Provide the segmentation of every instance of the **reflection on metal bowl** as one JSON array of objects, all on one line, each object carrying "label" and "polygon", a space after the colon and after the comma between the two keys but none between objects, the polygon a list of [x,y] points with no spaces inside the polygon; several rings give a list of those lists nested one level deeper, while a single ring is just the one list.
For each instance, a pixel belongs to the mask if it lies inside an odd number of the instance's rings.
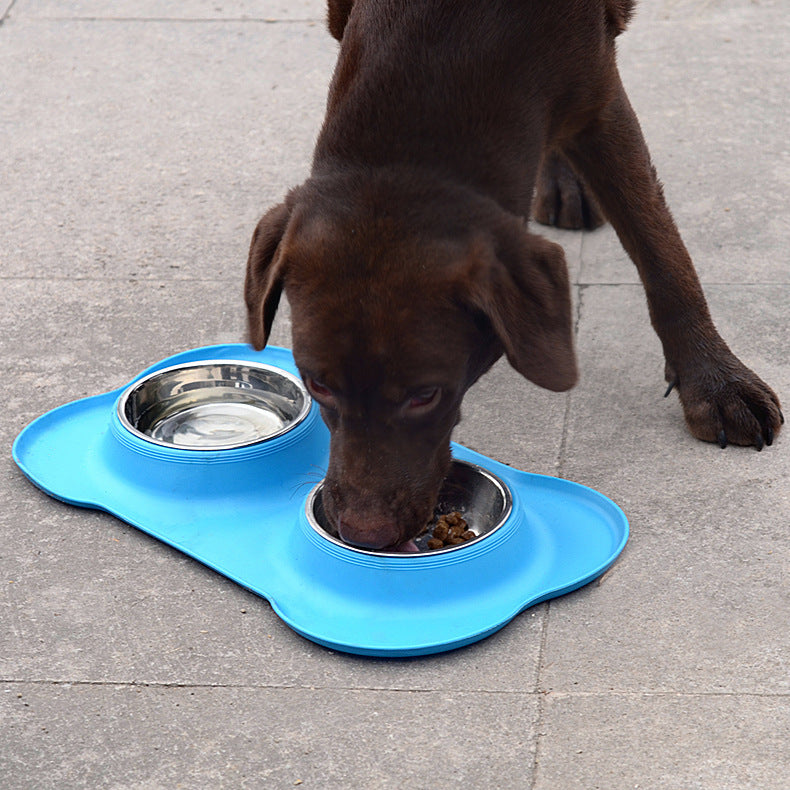
[{"label": "reflection on metal bowl", "polygon": [[156,371],[129,386],[118,401],[118,416],[123,426],[137,436],[159,445],[189,450],[219,450],[236,448],[272,439],[285,433],[300,423],[309,412],[311,400],[302,382],[291,374],[274,367],[234,361],[202,361]]}]

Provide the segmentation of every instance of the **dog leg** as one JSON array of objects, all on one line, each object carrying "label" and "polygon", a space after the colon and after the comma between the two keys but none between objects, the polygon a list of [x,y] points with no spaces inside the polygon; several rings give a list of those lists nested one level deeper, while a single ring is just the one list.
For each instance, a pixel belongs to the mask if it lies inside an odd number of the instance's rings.
[{"label": "dog leg", "polygon": [[555,151],[546,151],[542,160],[538,174],[533,212],[534,218],[541,224],[568,229],[594,229],[603,224],[605,220],[593,196],[582,180],[575,173],[566,159]]},{"label": "dog leg", "polygon": [[666,204],[635,114],[619,81],[614,99],[584,131],[576,135],[564,149],[574,167],[583,174],[638,270],[646,292],[652,324],[663,345],[669,389],[677,389],[691,433],[701,440],[757,446],[770,445],[784,422],[777,396],[760,378],[738,360],[715,329],[695,270]]}]

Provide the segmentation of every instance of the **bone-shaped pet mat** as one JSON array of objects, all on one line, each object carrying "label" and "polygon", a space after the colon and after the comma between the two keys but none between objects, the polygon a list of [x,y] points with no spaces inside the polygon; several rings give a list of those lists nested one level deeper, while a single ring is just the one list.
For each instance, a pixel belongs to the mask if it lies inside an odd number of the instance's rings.
[{"label": "bone-shaped pet mat", "polygon": [[329,436],[318,411],[301,384],[290,351],[272,346],[259,353],[244,344],[201,347],[163,360],[139,375],[128,387],[64,405],[35,420],[20,433],[13,446],[13,458],[27,477],[47,494],[70,504],[105,510],[192,557],[261,596],[292,629],[319,644],[350,653],[392,657],[435,653],[467,645],[494,633],[528,606],[579,588],[601,575],[622,551],[628,536],[628,522],[619,507],[600,493],[574,482],[517,471],[454,443],[455,463],[486,483],[483,511],[495,500],[497,527],[463,545],[413,554],[396,555],[363,551],[345,545],[315,527],[321,498],[315,498],[328,458]]}]

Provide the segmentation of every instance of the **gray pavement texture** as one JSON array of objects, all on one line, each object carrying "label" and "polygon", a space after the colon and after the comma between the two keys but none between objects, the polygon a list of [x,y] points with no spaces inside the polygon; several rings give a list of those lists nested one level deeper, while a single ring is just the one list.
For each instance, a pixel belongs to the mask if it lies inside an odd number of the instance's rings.
[{"label": "gray pavement texture", "polygon": [[[609,228],[581,234],[545,231],[566,247],[577,305],[581,383],[567,395],[543,393],[500,364],[470,393],[456,439],[502,462],[594,486],[620,503],[631,521],[631,541],[610,573],[575,593],[532,608],[482,643],[448,654],[412,660],[371,660],[335,653],[304,640],[282,624],[265,601],[106,514],[73,508],[49,499],[27,482],[12,462],[9,444],[27,422],[59,404],[120,386],[148,364],[188,347],[243,339],[242,277],[251,230],[263,211],[306,175],[337,47],[324,28],[321,0],[117,0],[6,0],[0,3],[0,364],[0,433],[6,451],[0,460],[0,785],[4,788],[437,788],[785,790],[790,786],[790,508],[787,436],[762,452],[700,444],[686,433],[675,396],[663,400],[663,363],[634,271]],[[621,68],[679,226],[698,266],[718,328],[738,354],[790,401],[790,276],[786,261],[790,237],[790,20],[786,0],[645,0],[620,45]],[[288,314],[282,311],[273,341],[289,344]]]}]

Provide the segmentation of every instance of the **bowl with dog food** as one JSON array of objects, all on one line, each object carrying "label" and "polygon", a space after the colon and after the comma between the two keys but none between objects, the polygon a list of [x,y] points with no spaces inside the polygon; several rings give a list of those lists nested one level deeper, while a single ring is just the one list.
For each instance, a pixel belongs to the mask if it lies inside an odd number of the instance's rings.
[{"label": "bowl with dog food", "polygon": [[512,507],[512,500],[508,487],[492,473],[477,464],[454,460],[440,491],[433,518],[413,541],[413,552],[379,550],[350,546],[342,541],[324,511],[322,499],[323,482],[316,486],[308,496],[305,509],[308,522],[318,535],[340,547],[371,556],[387,556],[402,560],[412,558],[415,553],[431,553],[456,551],[473,546],[503,526],[509,517]]},{"label": "bowl with dog food", "polygon": [[494,633],[532,604],[579,588],[603,573],[622,551],[629,532],[623,512],[603,494],[570,481],[518,471],[454,443],[453,463],[438,502],[436,518],[416,540],[416,552],[371,551],[344,544],[334,533],[322,510],[322,483],[328,459],[329,434],[299,377],[290,351],[273,347],[257,352],[243,344],[199,348],[169,357],[143,371],[125,387],[60,406],[35,420],[16,437],[13,458],[27,477],[47,494],[71,504],[102,509],[181,551],[268,600],[276,613],[294,630],[316,643],[345,652],[379,656],[423,655],[458,648]]}]

